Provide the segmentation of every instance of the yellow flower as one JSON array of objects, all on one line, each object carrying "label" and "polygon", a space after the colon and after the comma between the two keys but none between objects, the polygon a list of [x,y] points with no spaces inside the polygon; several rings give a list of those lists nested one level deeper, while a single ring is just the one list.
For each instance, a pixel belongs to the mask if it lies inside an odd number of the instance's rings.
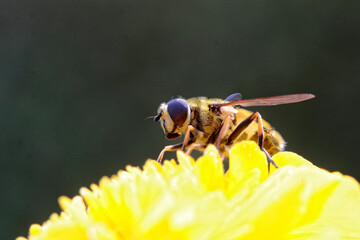
[{"label": "yellow flower", "polygon": [[[224,173],[224,168],[215,146],[209,146],[204,153],[196,162],[189,156],[180,151],[177,153],[178,165],[174,160],[166,161],[162,165],[152,160],[147,161],[142,170],[136,167],[128,167],[111,178],[103,177],[98,185],[92,184],[90,189],[82,188],[79,195],[71,199],[61,196],[59,200],[62,211],[60,215],[54,214],[42,226],[35,224],[30,227],[29,240],[48,239],[54,240],[85,239],[154,239],[158,240],[167,239],[217,239],[221,240],[240,239],[360,239],[360,186],[353,178],[336,173],[330,173],[315,166],[295,153],[283,152],[276,154],[272,159],[279,165],[279,169],[272,168],[268,174],[266,158],[254,142],[242,142],[231,148],[228,172]],[[26,239],[19,236],[18,240]]]}]

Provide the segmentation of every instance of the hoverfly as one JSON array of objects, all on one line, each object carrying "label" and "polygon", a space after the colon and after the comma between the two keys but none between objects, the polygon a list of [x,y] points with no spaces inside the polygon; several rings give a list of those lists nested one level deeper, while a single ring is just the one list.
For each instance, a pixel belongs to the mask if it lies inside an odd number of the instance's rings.
[{"label": "hoverfly", "polygon": [[160,121],[162,128],[168,139],[174,139],[184,135],[184,139],[181,143],[173,145],[165,146],[158,156],[157,161],[161,162],[165,152],[169,151],[182,150],[190,154],[192,150],[196,150],[203,151],[208,144],[215,144],[217,148],[222,155],[227,157],[230,147],[235,143],[245,140],[253,140],[257,142],[260,148],[266,155],[269,168],[270,163],[277,167],[275,163],[272,161],[271,156],[280,151],[284,151],[285,142],[281,135],[268,123],[263,120],[259,112],[251,112],[239,107],[260,106],[268,106],[294,103],[303,101],[316,97],[312,94],[303,93],[250,99],[242,99],[241,93],[234,93],[224,100],[215,98],[197,97],[191,98],[186,100],[180,97],[172,99],[166,103],[161,103],[155,116],[153,121]]}]

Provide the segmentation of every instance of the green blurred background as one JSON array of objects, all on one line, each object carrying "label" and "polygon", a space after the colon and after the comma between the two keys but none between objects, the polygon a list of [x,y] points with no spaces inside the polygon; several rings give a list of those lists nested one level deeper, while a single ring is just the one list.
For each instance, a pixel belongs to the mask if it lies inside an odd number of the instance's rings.
[{"label": "green blurred background", "polygon": [[[165,139],[159,124],[145,118],[155,114],[159,104],[178,94],[185,97],[203,96],[224,98],[231,93],[240,92],[247,98],[304,92],[315,93],[316,99],[302,103],[266,108],[249,108],[258,111],[281,132],[288,143],[288,149],[297,152],[317,165],[332,171],[337,170],[360,179],[360,165],[358,149],[359,122],[360,48],[360,1],[254,1],[194,0],[190,1],[124,0],[75,0],[49,1],[1,0],[0,5],[0,159],[1,209],[0,239],[12,239],[19,235],[26,235],[31,222],[42,223],[53,212],[59,212],[57,198],[62,195],[73,197],[81,187],[96,183],[104,175],[112,175],[129,164],[141,166],[147,158],[156,158],[163,146],[172,142]],[[167,153],[166,158],[175,156]]]}]

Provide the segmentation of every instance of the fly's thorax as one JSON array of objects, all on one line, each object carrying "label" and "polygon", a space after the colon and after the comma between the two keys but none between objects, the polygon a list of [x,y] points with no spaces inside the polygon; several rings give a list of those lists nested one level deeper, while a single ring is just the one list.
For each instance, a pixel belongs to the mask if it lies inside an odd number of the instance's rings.
[{"label": "fly's thorax", "polygon": [[188,126],[190,122],[190,108],[188,104],[184,99],[180,98],[176,98],[171,100],[166,103],[161,104],[158,109],[158,115],[153,119],[156,121],[160,120],[161,126],[168,139],[174,139],[180,136],[185,133]]},{"label": "fly's thorax", "polygon": [[224,101],[220,99],[210,99],[203,97],[194,98],[188,99],[191,111],[190,124],[197,130],[192,132],[191,138],[194,143],[203,144],[214,143],[216,135],[220,130],[223,121],[226,116],[237,111],[232,107],[225,107],[222,109],[217,109],[212,107],[213,104],[218,103]]}]

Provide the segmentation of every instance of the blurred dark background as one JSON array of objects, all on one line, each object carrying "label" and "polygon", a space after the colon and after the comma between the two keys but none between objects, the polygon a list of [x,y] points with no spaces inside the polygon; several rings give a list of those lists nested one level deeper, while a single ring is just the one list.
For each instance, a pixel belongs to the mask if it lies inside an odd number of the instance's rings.
[{"label": "blurred dark background", "polygon": [[[360,165],[358,149],[359,122],[360,50],[360,1],[235,1],[209,0],[205,1],[109,0],[75,0],[49,1],[1,0],[0,5],[0,154],[1,214],[0,239],[12,239],[19,235],[26,235],[31,223],[42,223],[53,212],[59,212],[57,198],[62,195],[75,196],[80,187],[96,183],[104,175],[110,176],[129,164],[141,166],[147,158],[156,158],[163,146],[173,142],[165,139],[159,124],[145,118],[155,114],[159,104],[178,94],[185,97],[203,96],[224,98],[231,93],[240,92],[247,98],[304,92],[315,93],[316,99],[302,103],[266,108],[249,108],[258,111],[281,132],[288,143],[287,149],[299,153],[320,167],[350,175],[360,179]],[[166,158],[175,156],[169,153]]]}]

